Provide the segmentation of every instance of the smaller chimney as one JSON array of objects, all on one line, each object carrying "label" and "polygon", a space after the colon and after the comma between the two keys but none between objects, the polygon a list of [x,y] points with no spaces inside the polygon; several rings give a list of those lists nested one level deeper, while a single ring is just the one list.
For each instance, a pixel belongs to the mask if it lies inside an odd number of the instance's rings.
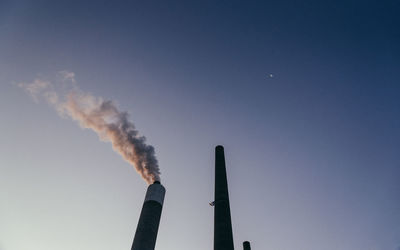
[{"label": "smaller chimney", "polygon": [[250,243],[249,241],[244,241],[243,244],[243,250],[251,250]]}]

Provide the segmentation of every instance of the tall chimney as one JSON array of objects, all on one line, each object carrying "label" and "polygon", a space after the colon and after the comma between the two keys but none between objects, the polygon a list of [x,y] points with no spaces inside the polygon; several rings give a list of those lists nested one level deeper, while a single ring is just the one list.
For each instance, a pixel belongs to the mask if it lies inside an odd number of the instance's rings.
[{"label": "tall chimney", "polygon": [[249,241],[244,241],[243,244],[243,250],[251,250],[250,243]]},{"label": "tall chimney", "polygon": [[228,189],[226,171],[224,152],[223,146],[219,145],[215,149],[215,190],[214,213],[214,250],[234,250],[231,219]]},{"label": "tall chimney", "polygon": [[163,204],[165,193],[165,188],[161,185],[159,181],[156,181],[148,187],[140,216],[135,235],[132,246],[131,250],[154,250],[155,246]]}]

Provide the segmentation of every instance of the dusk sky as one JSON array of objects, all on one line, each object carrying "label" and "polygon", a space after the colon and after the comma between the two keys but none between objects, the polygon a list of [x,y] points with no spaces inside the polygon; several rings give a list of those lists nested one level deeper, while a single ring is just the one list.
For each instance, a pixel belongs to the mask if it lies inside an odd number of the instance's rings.
[{"label": "dusk sky", "polygon": [[110,1],[0,0],[0,236],[0,250],[130,250],[148,183],[130,165],[92,130],[83,128],[68,116],[60,116],[54,107],[41,98],[34,98],[21,87],[36,82],[79,86],[80,91],[115,102],[119,110],[128,112],[139,133],[154,147],[161,171],[161,182],[167,189],[156,246],[156,250],[204,250],[213,248],[213,209],[208,203],[214,199],[214,147],[220,143],[225,149],[235,249],[242,249],[242,241],[249,240],[253,250],[399,250],[400,243],[400,2],[395,0],[367,1],[350,0],[228,1]]}]

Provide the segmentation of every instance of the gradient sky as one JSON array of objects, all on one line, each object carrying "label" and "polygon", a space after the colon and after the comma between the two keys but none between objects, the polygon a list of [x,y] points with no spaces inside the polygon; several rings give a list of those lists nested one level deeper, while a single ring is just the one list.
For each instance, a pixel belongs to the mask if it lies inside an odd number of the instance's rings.
[{"label": "gradient sky", "polygon": [[225,146],[235,245],[240,250],[242,241],[249,240],[254,250],[398,250],[400,245],[400,5],[398,1],[357,1],[353,0],[307,1],[77,1],[0,1],[0,139],[0,250],[122,250],[130,248],[147,186],[134,169],[112,150],[110,143],[100,142],[95,132],[81,129],[72,119],[62,118],[44,102],[36,103],[15,84],[37,79],[53,79],[60,70],[75,72],[77,82],[82,90],[116,101],[121,109],[128,111],[137,128],[155,148],[167,191],[156,248],[160,250],[188,249],[193,250],[213,249],[213,209],[207,204],[213,199],[214,165],[214,148],[218,143]]}]

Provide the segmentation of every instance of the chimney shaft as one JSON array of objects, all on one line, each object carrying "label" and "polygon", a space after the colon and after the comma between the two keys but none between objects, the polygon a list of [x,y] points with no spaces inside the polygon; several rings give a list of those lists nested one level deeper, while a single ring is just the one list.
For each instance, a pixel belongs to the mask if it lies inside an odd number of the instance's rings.
[{"label": "chimney shaft", "polygon": [[159,183],[161,182],[156,181],[148,187],[146,194],[145,199],[140,216],[136,231],[131,250],[154,250],[155,247],[158,230],[162,209],[165,193],[165,188]]},{"label": "chimney shaft", "polygon": [[244,241],[243,244],[243,249],[246,250],[251,250],[250,243],[249,241]]},{"label": "chimney shaft", "polygon": [[234,250],[230,209],[226,170],[224,152],[224,148],[221,146],[217,146],[215,149],[215,192],[214,215],[214,250]]}]

